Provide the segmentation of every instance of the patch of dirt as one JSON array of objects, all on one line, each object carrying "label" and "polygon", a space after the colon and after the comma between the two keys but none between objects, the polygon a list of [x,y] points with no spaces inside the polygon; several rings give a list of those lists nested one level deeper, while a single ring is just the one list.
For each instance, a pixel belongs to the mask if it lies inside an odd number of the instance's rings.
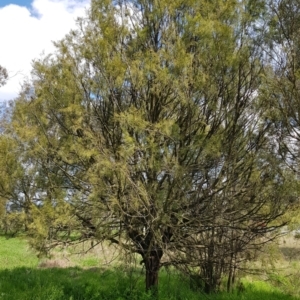
[{"label": "patch of dirt", "polygon": [[47,260],[41,261],[38,266],[38,268],[67,268],[73,265],[66,259],[49,259]]}]

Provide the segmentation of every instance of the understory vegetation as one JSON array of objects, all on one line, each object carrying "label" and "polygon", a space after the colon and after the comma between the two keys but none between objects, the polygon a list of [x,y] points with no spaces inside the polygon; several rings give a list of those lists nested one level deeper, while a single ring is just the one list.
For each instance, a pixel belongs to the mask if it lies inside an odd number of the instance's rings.
[{"label": "understory vegetation", "polygon": [[[51,258],[37,258],[36,253],[30,248],[24,237],[8,238],[1,235],[0,240],[0,299],[7,300],[15,300],[19,299],[30,300],[103,300],[149,300],[153,297],[144,290],[144,279],[142,267],[132,258],[126,258],[108,247],[97,247],[88,253],[75,254],[79,249],[69,249],[67,252],[63,250],[54,252]],[[179,272],[165,268],[160,272],[159,281],[159,298],[165,300],[196,300],[200,299],[219,300],[269,300],[294,300],[299,299],[300,288],[298,282],[299,268],[300,242],[292,237],[285,237],[281,242],[280,247],[274,245],[272,261],[277,267],[272,266],[270,258],[270,249],[260,255],[255,263],[256,267],[249,273],[242,272],[238,283],[230,293],[226,293],[226,282],[223,282],[220,293],[207,295],[198,286],[194,284],[193,279],[184,275]]]}]

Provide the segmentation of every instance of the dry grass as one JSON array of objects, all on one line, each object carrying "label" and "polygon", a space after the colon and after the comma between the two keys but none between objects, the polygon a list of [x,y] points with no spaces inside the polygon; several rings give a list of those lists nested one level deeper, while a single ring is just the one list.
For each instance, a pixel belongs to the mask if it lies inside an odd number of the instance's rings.
[{"label": "dry grass", "polygon": [[38,268],[67,268],[72,266],[70,262],[71,261],[60,259],[46,259],[48,260],[43,260],[39,263]]},{"label": "dry grass", "polygon": [[97,244],[92,244],[91,245],[91,241],[79,244],[68,247],[64,247],[58,248],[54,250],[50,253],[49,257],[44,259],[39,263],[38,268],[62,268],[73,267],[77,266],[86,269],[98,268],[99,267],[103,268],[107,267],[116,266],[127,261],[126,257],[120,250],[116,245],[111,245],[107,243]]},{"label": "dry grass", "polygon": [[288,234],[280,239],[279,242],[279,248],[281,252],[285,259],[286,260],[290,262],[292,261],[296,261],[300,260],[300,239],[296,236],[295,238],[295,234]]}]

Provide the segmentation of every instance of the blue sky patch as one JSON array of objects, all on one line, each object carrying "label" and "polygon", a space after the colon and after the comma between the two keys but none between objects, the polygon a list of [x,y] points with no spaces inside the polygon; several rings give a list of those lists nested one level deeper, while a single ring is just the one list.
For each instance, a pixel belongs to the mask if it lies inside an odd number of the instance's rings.
[{"label": "blue sky patch", "polygon": [[3,7],[10,4],[16,4],[16,5],[29,7],[31,6],[31,2],[33,1],[30,0],[0,0],[0,7]]}]

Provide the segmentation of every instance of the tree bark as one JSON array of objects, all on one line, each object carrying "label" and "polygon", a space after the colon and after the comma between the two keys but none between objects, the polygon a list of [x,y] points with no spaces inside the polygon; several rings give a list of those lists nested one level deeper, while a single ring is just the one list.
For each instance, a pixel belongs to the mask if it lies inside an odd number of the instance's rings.
[{"label": "tree bark", "polygon": [[149,254],[144,256],[144,261],[146,272],[146,291],[151,291],[152,294],[157,296],[158,292],[158,275],[160,267],[160,263],[163,252],[162,250],[154,250],[149,253]]}]

